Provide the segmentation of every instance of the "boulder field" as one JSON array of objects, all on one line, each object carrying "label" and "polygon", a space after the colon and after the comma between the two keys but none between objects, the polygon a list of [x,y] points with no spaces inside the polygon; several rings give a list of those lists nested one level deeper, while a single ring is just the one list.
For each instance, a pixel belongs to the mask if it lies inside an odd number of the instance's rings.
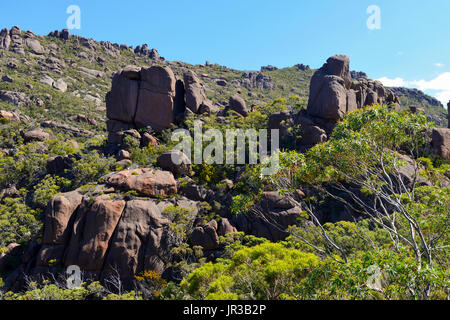
[{"label": "boulder field", "polygon": [[[8,286],[20,288],[25,280],[24,275],[43,276],[72,265],[80,266],[86,278],[103,281],[113,275],[118,275],[126,288],[132,288],[135,275],[146,270],[153,270],[169,279],[172,251],[179,243],[172,226],[176,219],[168,210],[175,207],[186,209],[187,226],[191,231],[188,241],[191,246],[199,246],[213,255],[221,250],[220,237],[238,231],[275,241],[284,240],[288,234],[285,228],[296,223],[303,209],[276,191],[265,191],[259,202],[246,214],[231,215],[229,208],[233,197],[233,180],[223,180],[216,189],[207,189],[186,177],[190,175],[192,166],[184,154],[177,154],[183,164],[175,165],[172,160],[175,151],[169,151],[158,157],[157,164],[162,170],[151,168],[138,168],[111,173],[101,178],[99,183],[86,186],[71,192],[60,194],[51,199],[45,211],[42,244],[34,243],[24,250],[14,245],[0,256],[0,270],[10,257],[18,257],[23,264],[7,278]],[[113,75],[111,90],[106,97],[108,141],[110,145],[119,147],[127,135],[139,140],[141,145],[158,144],[157,139],[147,133],[141,135],[138,129],[149,127],[157,132],[167,129],[187,113],[208,113],[215,108],[207,98],[204,86],[193,71],[185,70],[182,79],[177,79],[171,68],[154,65],[150,67],[127,67]],[[299,144],[305,149],[327,140],[336,123],[349,112],[377,102],[394,106],[400,102],[395,94],[379,82],[363,77],[355,78],[350,72],[349,56],[337,55],[330,58],[312,77],[308,107],[296,114],[286,110],[269,116],[269,129],[281,129],[281,138],[287,135],[288,126],[299,125],[303,134]],[[432,143],[435,153],[446,159],[450,158],[450,129],[434,129]],[[245,117],[249,112],[243,99],[237,95],[232,95],[227,108]],[[71,164],[73,159],[58,157],[48,161],[48,172],[59,172]],[[202,212],[204,203],[219,203],[222,207],[215,212],[221,217],[206,220]],[[13,42],[16,31],[3,30],[0,34],[0,46],[8,46]],[[44,133],[35,130],[25,133],[28,140],[49,139]],[[1,118],[17,118],[13,113],[2,111]],[[130,158],[129,153],[121,149],[120,158],[126,160]],[[406,165],[404,172],[406,178],[415,171]],[[342,220],[346,217],[326,217],[329,221]],[[88,118],[76,117],[77,121],[89,122]],[[305,196],[304,191],[298,190],[298,198]],[[64,39],[65,34],[54,34]],[[180,183],[187,178],[189,183]]]}]

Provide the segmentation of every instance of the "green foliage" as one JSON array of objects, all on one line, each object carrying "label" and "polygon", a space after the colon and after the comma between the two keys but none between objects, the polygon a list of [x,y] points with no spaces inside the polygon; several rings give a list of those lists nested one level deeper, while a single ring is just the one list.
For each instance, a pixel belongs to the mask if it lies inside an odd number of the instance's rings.
[{"label": "green foliage", "polygon": [[[385,299],[389,300],[445,299],[449,299],[449,275],[448,270],[427,266],[421,268],[414,258],[389,251],[369,251],[363,253],[358,257],[350,260],[348,264],[342,264],[328,259],[323,262],[319,268],[313,269],[306,279],[295,290],[305,299],[351,299]],[[373,270],[379,269],[379,276]],[[373,282],[379,282],[374,287]],[[370,278],[375,276],[374,281]]]},{"label": "green foliage", "polygon": [[42,224],[39,218],[39,212],[30,208],[19,198],[4,198],[0,206],[0,247],[4,247],[11,243],[16,242],[22,243],[30,240],[37,236]]},{"label": "green foliage", "polygon": [[183,207],[170,205],[163,210],[162,214],[166,217],[171,221],[170,228],[179,242],[186,240],[192,231],[192,224],[195,217],[195,213],[193,211]]},{"label": "green foliage", "polygon": [[134,291],[126,292],[122,294],[116,294],[110,293],[98,282],[84,283],[78,288],[68,289],[57,284],[52,284],[45,280],[42,284],[35,282],[31,282],[28,286],[28,290],[22,293],[6,292],[0,299],[7,300],[87,300],[140,300],[143,298]]},{"label": "green foliage", "polygon": [[48,202],[52,197],[61,192],[67,191],[71,185],[72,181],[66,178],[62,177],[47,175],[44,179],[39,182],[34,188],[34,196],[33,200],[35,204],[39,207],[44,208],[46,207]]},{"label": "green foliage", "polygon": [[299,281],[308,275],[311,269],[319,264],[319,259],[313,254],[305,253],[295,249],[287,248],[281,244],[267,242],[255,246],[237,250],[231,259],[220,259],[215,263],[207,263],[198,268],[182,281],[181,285],[194,299],[217,299],[226,297],[230,299],[279,299],[295,294],[290,290]]},{"label": "green foliage", "polygon": [[162,291],[167,285],[167,281],[161,278],[161,276],[156,272],[152,270],[147,270],[134,277],[137,281],[140,288],[140,292],[144,293],[143,297],[147,300],[152,299],[159,299]]},{"label": "green foliage", "polygon": [[200,164],[193,164],[193,170],[195,173],[194,180],[203,184],[209,185],[216,184],[234,174],[234,167],[230,165],[218,164],[211,164],[204,163]]},{"label": "green foliage", "polygon": [[430,125],[427,121],[425,113],[418,113],[402,112],[391,110],[388,107],[375,105],[354,111],[346,115],[343,121],[339,123],[333,131],[331,138],[333,140],[351,140],[353,136],[357,133],[361,134],[360,140],[364,142],[364,135],[381,145],[381,147],[388,148],[394,150],[404,150],[409,151],[412,149],[416,150],[418,154],[424,154],[423,148],[428,141],[428,137]]},{"label": "green foliage", "polygon": [[149,145],[143,148],[136,147],[132,147],[130,150],[131,160],[135,163],[139,164],[139,165],[144,167],[155,166],[158,157],[163,153],[171,149],[166,145],[159,145],[155,146]]},{"label": "green foliage", "polygon": [[0,152],[0,188],[4,188],[12,185],[28,187],[37,179],[44,174],[46,161],[48,157],[45,148],[44,149],[40,143],[29,143],[24,145],[19,145],[14,155],[15,156],[7,156]]},{"label": "green foliage", "polygon": [[[351,258],[362,252],[373,250],[389,249],[392,245],[390,237],[382,228],[371,226],[368,220],[362,220],[357,222],[353,222],[343,221],[335,223],[327,223],[323,225],[328,237],[343,250],[346,256]],[[291,234],[288,238],[289,244],[302,251],[319,254],[316,248],[318,248],[329,255],[333,255],[334,250],[329,243],[323,241],[322,235],[322,231],[318,226],[308,223],[304,220],[297,225],[289,228]],[[325,258],[326,254],[321,257]]]},{"label": "green foliage", "polygon": [[75,162],[72,169],[72,173],[74,177],[73,182],[73,186],[78,187],[84,185],[90,182],[96,182],[101,177],[105,175],[110,172],[113,165],[115,161],[113,158],[106,158],[95,151],[90,152],[90,153],[82,155],[80,160]]}]

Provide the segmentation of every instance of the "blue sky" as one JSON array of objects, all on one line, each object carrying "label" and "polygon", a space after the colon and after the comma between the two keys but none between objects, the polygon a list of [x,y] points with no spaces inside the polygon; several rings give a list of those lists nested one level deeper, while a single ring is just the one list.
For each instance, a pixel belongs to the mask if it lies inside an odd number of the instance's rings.
[{"label": "blue sky", "polygon": [[[65,28],[68,15],[65,11],[69,5],[78,5],[81,10],[81,29],[71,32],[89,38],[133,45],[147,43],[167,59],[199,64],[207,61],[242,70],[255,70],[268,63],[282,68],[302,63],[318,69],[333,54],[340,53],[350,55],[352,69],[365,71],[371,78],[380,79],[387,84],[419,88],[443,101],[450,101],[450,0],[411,1],[401,0],[312,0],[229,0],[225,1],[209,0],[146,1],[60,0],[21,1],[3,1],[0,13],[0,27],[10,27],[16,25],[39,34],[47,34],[53,30]],[[369,30],[366,23],[370,15],[366,11],[370,5],[379,6],[381,14],[381,29]]]}]

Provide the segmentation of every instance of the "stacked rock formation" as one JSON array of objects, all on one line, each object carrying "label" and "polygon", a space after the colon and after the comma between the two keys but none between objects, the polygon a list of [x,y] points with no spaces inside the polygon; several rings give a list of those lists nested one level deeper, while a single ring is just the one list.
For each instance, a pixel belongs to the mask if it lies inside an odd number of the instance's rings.
[{"label": "stacked rock formation", "polygon": [[[299,144],[304,148],[308,148],[316,144],[326,141],[338,121],[342,119],[346,113],[368,105],[377,104],[389,104],[400,103],[394,93],[384,87],[381,82],[365,78],[352,79],[350,71],[350,64],[349,57],[345,55],[336,55],[329,58],[325,64],[311,78],[309,99],[307,109],[299,112],[295,117],[295,123],[300,125],[302,132],[302,138]],[[280,129],[281,125],[275,119],[282,118],[285,120],[286,115],[274,114],[269,121],[269,129]]]},{"label": "stacked rock formation", "polygon": [[170,67],[155,66],[141,68],[130,66],[113,75],[111,91],[107,94],[106,99],[108,136],[108,142],[112,145],[120,145],[125,136],[129,135],[141,140],[142,145],[149,137],[142,137],[136,129],[149,127],[157,132],[170,128],[176,119],[183,118],[187,107],[192,112],[196,113],[209,112],[212,108],[212,104],[206,97],[204,88],[196,74],[190,70],[184,71],[184,80],[177,80]]},{"label": "stacked rock formation", "polygon": [[[13,51],[15,53],[20,55],[24,55],[25,53],[23,46],[24,42],[22,38],[22,32],[18,26],[14,26],[11,30],[6,29],[6,28],[1,30],[0,33],[0,49],[8,50],[9,49]],[[29,37],[33,36],[29,33],[27,33],[27,36]]]},{"label": "stacked rock formation", "polygon": [[147,44],[143,44],[138,46],[134,49],[134,53],[147,56],[151,58],[152,59],[157,60],[160,58],[159,54],[157,50],[153,48],[154,49],[149,49],[148,45]]},{"label": "stacked rock formation", "polygon": [[68,29],[64,29],[60,31],[59,30],[55,30],[55,31],[49,33],[49,36],[62,39],[65,40],[69,40],[70,38],[70,31]]},{"label": "stacked rock formation", "polygon": [[398,103],[398,99],[378,81],[374,81],[366,78],[352,79],[349,67],[350,64],[349,57],[345,55],[336,55],[329,58],[322,68],[317,71],[311,79],[309,100],[307,110],[307,115],[313,117],[325,120],[326,122],[335,123],[342,118],[348,112],[355,110],[364,106],[379,103]]},{"label": "stacked rock formation", "polygon": [[11,38],[9,30],[5,28],[0,31],[0,49],[8,50],[11,43]]},{"label": "stacked rock formation", "polygon": [[250,89],[268,90],[272,90],[276,87],[271,77],[268,76],[258,71],[254,71],[252,72],[244,72],[240,80],[239,79],[240,82],[245,88]]}]

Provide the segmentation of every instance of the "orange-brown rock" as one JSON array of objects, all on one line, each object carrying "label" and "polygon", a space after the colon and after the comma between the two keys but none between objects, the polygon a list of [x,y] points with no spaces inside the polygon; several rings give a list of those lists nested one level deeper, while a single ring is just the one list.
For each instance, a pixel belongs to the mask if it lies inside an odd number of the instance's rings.
[{"label": "orange-brown rock", "polygon": [[156,197],[162,196],[163,198],[177,193],[177,184],[172,173],[166,171],[154,170],[145,168],[145,169],[126,170],[110,175],[107,180],[107,183],[112,186],[127,190],[134,190],[145,196]]},{"label": "orange-brown rock", "polygon": [[[65,261],[65,265],[78,265],[82,270],[98,271],[102,269],[104,260],[108,247],[110,239],[113,234],[125,207],[125,200],[109,200],[110,195],[104,195],[96,198],[92,204],[84,203],[78,212],[73,227],[73,234],[66,252]],[[89,202],[86,198],[84,202]]]}]

